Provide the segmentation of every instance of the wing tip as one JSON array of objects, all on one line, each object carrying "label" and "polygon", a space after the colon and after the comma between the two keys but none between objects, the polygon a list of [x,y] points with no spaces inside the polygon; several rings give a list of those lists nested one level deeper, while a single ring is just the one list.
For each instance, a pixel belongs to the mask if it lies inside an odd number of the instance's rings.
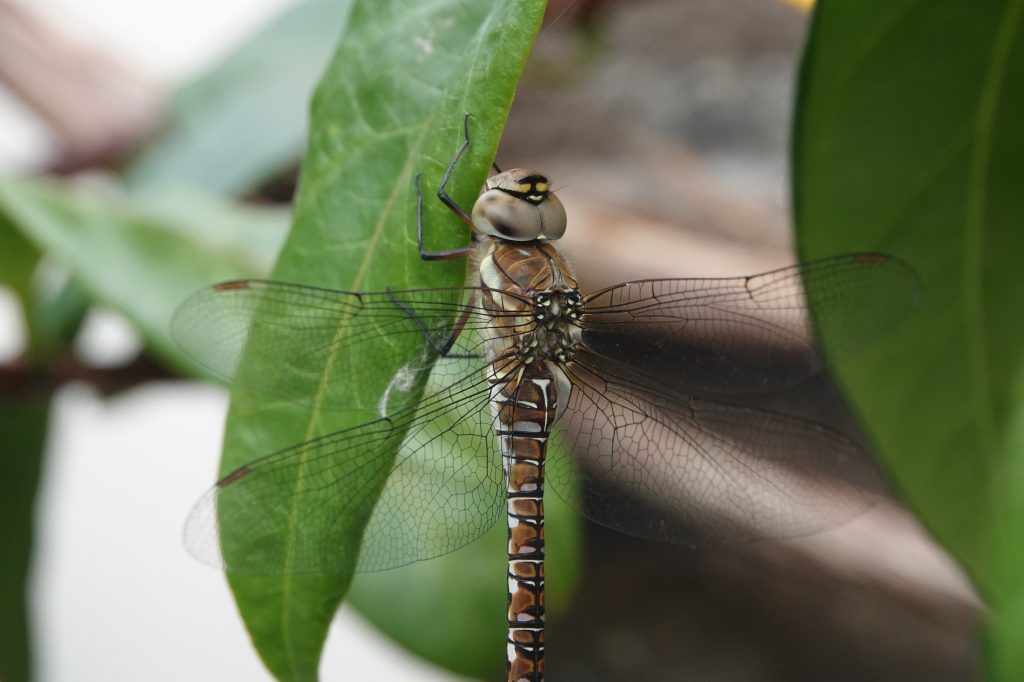
[{"label": "wing tip", "polygon": [[225,291],[251,288],[251,280],[232,280],[230,281],[221,282],[212,286],[213,291]]},{"label": "wing tip", "polygon": [[216,482],[216,488],[222,488],[234,483],[248,475],[252,471],[248,465],[244,465],[225,476]]}]

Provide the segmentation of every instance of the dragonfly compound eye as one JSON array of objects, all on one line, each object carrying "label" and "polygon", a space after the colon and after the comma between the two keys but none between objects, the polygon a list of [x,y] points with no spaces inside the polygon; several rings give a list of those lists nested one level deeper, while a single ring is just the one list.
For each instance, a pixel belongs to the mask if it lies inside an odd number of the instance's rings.
[{"label": "dragonfly compound eye", "polygon": [[479,233],[488,236],[511,241],[532,241],[538,239],[542,232],[541,228],[542,222],[538,207],[522,199],[498,190],[489,190],[479,197],[472,211],[474,229]]},{"label": "dragonfly compound eye", "polygon": [[512,169],[489,178],[484,191],[473,207],[472,215],[474,230],[480,234],[510,241],[531,241],[539,239],[558,239],[564,234],[566,223],[565,209],[559,199],[550,193],[549,182],[543,175],[528,169]]}]

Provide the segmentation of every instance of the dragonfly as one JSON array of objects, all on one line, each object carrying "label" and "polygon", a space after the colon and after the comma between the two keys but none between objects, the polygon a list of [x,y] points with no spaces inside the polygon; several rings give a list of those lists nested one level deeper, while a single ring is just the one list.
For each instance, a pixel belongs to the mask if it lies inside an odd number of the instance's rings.
[{"label": "dragonfly", "polygon": [[[338,380],[358,384],[378,368],[377,353],[398,338],[414,348],[383,393],[358,406],[318,391],[317,408],[367,411],[366,422],[258,458],[221,478],[196,505],[186,525],[186,544],[199,558],[233,572],[262,574],[338,572],[354,560],[330,539],[347,514],[373,503],[356,562],[357,571],[378,571],[449,553],[476,540],[504,516],[507,524],[507,680],[538,682],[544,677],[545,578],[544,495],[549,487],[590,521],[640,537],[681,544],[733,543],[811,534],[845,523],[871,506],[884,486],[862,445],[846,435],[816,422],[743,404],[741,396],[790,387],[825,368],[817,333],[828,334],[830,354],[852,355],[902,322],[915,307],[916,275],[901,259],[874,253],[849,254],[751,276],[730,278],[635,280],[583,295],[573,269],[555,243],[566,231],[567,215],[547,176],[531,168],[497,170],[468,212],[446,193],[447,184],[470,143],[468,116],[462,143],[444,174],[436,195],[472,232],[470,245],[440,252],[425,248],[421,176],[416,176],[418,249],[423,261],[475,257],[471,287],[354,293],[268,280],[230,281],[197,292],[176,311],[171,330],[179,344],[211,373],[286,400],[310,402],[309,390],[333,363]],[[385,486],[364,484],[367,473],[387,475]],[[399,401],[418,380],[422,389],[417,400]],[[285,557],[273,550],[292,537],[294,550]]]}]

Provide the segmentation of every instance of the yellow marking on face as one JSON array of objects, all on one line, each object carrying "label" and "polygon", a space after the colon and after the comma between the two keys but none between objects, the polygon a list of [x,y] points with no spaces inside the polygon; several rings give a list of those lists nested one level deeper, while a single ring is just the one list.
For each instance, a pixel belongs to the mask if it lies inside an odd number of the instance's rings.
[{"label": "yellow marking on face", "polygon": [[542,193],[548,191],[549,185],[547,182],[539,182],[535,184],[535,186],[537,191]]}]

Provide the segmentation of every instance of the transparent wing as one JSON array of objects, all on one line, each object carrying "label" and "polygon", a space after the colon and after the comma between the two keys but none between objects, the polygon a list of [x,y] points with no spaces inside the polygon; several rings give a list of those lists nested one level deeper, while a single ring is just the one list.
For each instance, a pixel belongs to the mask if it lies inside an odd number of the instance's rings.
[{"label": "transparent wing", "polygon": [[[339,572],[350,558],[344,554],[366,519],[359,513],[376,495],[381,494],[363,534],[357,567],[362,571],[386,569],[451,552],[475,540],[493,525],[503,508],[502,468],[488,409],[488,386],[479,362],[466,360],[435,365],[425,397],[416,409],[410,409],[280,451],[247,464],[222,479],[197,503],[186,524],[186,546],[201,560],[229,571],[254,574],[322,573]],[[376,484],[386,472],[388,479],[382,492]]]},{"label": "transparent wing", "polygon": [[[460,324],[463,329],[449,355],[483,355],[479,334],[471,333],[488,325],[501,334],[505,325],[509,334],[519,332],[511,318],[494,317],[476,304],[481,290],[470,288],[429,289],[365,293],[352,293],[273,281],[247,280],[223,283],[197,292],[176,311],[170,326],[177,343],[201,365],[220,378],[297,403],[309,404],[313,399],[311,387],[317,387],[329,364],[333,375],[358,383],[362,372],[375,371],[385,357],[392,363],[393,346],[412,335],[417,341],[415,354],[407,359],[406,367],[428,366]],[[366,396],[366,404],[353,404],[351,394],[334,394],[329,388],[316,394],[317,407],[339,410],[375,409],[378,396]],[[511,296],[503,293],[486,292],[492,296]]]},{"label": "transparent wing", "polygon": [[598,523],[633,535],[683,544],[729,543],[804,535],[837,526],[860,514],[874,502],[883,484],[867,453],[846,436],[814,423],[776,413],[662,392],[633,380],[628,368],[582,351],[568,368],[573,387],[558,437],[563,439],[563,447],[555,449],[546,471],[552,488],[585,516]]},{"label": "transparent wing", "polygon": [[830,359],[838,359],[859,351],[906,319],[918,304],[921,286],[914,270],[896,258],[878,254],[851,254],[747,277],[722,279],[676,279],[636,281],[615,286],[585,297],[582,341],[595,353],[652,377],[672,390],[698,394],[773,390],[797,383],[824,367],[816,338],[828,338]]}]

